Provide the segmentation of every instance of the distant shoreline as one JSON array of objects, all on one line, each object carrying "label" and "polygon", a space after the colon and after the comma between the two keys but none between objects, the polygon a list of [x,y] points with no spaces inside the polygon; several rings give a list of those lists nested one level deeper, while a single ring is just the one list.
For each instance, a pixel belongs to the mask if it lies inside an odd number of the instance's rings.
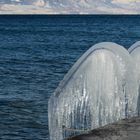
[{"label": "distant shoreline", "polygon": [[115,16],[113,17],[120,16],[130,16],[128,17],[132,16],[132,17],[136,16],[140,16],[140,14],[49,14],[43,13],[45,14],[0,14],[0,16],[75,16],[73,17],[81,16],[103,16],[101,17],[106,16]]}]

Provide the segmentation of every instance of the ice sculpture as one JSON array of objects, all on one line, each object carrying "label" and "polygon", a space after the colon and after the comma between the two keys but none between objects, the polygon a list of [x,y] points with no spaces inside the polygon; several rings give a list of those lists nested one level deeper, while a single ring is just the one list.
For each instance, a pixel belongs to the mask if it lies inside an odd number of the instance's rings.
[{"label": "ice sculpture", "polygon": [[138,84],[139,88],[138,89],[139,95],[137,103],[138,113],[139,117],[140,115],[140,41],[137,42],[131,46],[128,50],[131,55],[133,58],[135,65],[135,66],[136,67],[132,68],[136,70],[137,78],[139,85]]},{"label": "ice sculpture", "polygon": [[117,121],[117,120],[131,116],[135,116],[137,113],[137,102],[136,104],[138,94],[137,89],[136,77],[133,68],[133,64],[132,59],[127,51],[122,47],[114,43],[104,42],[105,43],[100,43],[90,48],[74,65],[65,77],[56,90],[54,94],[49,101],[49,122],[50,140],[62,140],[65,138],[83,133],[92,129]]}]

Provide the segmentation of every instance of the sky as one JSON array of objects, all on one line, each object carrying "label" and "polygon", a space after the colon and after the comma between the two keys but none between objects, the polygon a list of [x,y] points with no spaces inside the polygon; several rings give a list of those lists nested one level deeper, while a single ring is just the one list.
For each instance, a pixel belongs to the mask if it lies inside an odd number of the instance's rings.
[{"label": "sky", "polygon": [[0,14],[140,14],[140,0],[0,0]]}]

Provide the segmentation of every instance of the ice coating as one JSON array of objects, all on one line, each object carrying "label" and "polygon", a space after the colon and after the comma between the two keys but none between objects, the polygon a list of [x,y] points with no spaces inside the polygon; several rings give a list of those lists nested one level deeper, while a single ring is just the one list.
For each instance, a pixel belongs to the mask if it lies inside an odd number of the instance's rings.
[{"label": "ice coating", "polygon": [[137,115],[137,99],[138,94],[136,78],[134,70],[132,69],[133,65],[132,59],[127,51],[122,47],[114,43],[104,42],[106,43],[100,43],[90,48],[75,64],[64,78],[49,101],[49,122],[50,140],[62,140],[65,138],[79,134],[92,129],[97,128],[116,121],[120,119]]},{"label": "ice coating", "polygon": [[131,55],[133,58],[135,65],[135,66],[136,67],[132,68],[136,70],[137,78],[139,85],[138,84],[139,88],[138,89],[139,95],[137,103],[138,113],[139,117],[140,115],[140,41],[137,42],[131,46],[128,50]]},{"label": "ice coating", "polygon": [[138,42],[137,42],[131,46],[128,50],[132,57],[133,57],[136,68],[136,72],[138,75],[138,79],[140,84],[140,41]]}]

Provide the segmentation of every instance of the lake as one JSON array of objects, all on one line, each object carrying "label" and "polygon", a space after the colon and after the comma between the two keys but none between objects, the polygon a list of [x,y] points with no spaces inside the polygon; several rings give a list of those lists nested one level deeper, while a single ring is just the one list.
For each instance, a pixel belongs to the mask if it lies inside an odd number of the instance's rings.
[{"label": "lake", "polygon": [[48,123],[48,100],[66,73],[81,55],[94,44],[105,41],[114,42],[124,46],[127,48],[140,39],[140,16],[122,15],[118,15],[114,16],[110,15],[52,15],[17,15],[13,16],[7,15],[1,15],[0,18],[0,139],[7,140],[49,140]]}]

